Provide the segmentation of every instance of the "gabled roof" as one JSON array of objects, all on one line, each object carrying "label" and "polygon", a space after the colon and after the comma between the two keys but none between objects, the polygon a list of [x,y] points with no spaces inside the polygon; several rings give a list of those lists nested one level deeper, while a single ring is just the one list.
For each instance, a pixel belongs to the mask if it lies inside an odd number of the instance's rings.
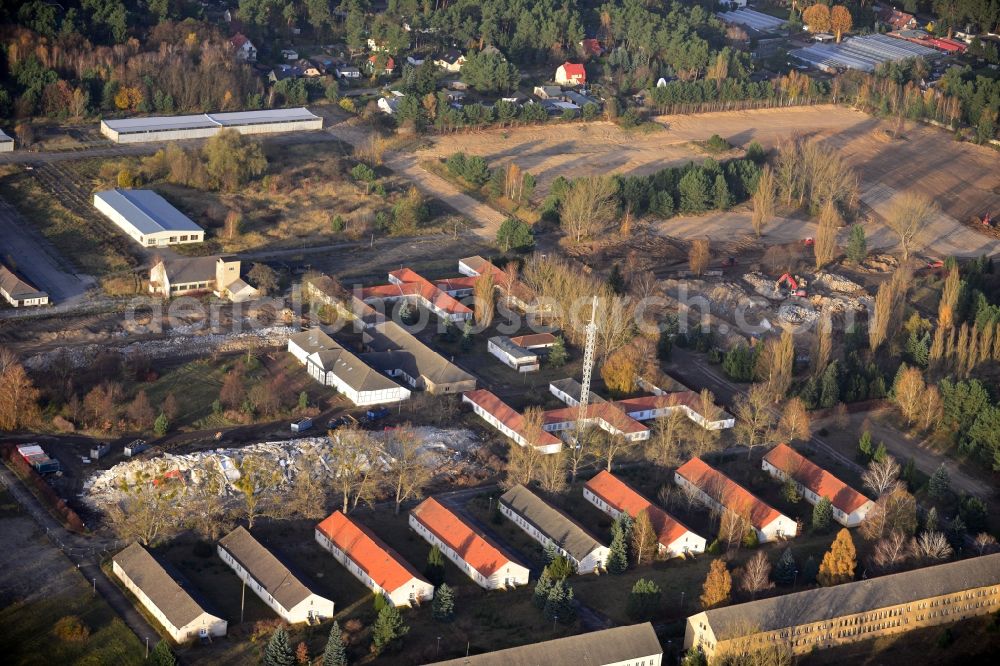
[{"label": "gabled roof", "polygon": [[[374,352],[361,355],[362,360],[369,362],[383,370],[403,369],[412,377],[423,376],[435,384],[453,383],[475,381],[474,377],[453,364],[420,341],[402,326],[390,320],[384,320],[377,323],[364,333],[365,344],[371,348]],[[391,356],[382,355],[381,352],[397,352]],[[392,365],[399,362],[404,362],[406,366]]]},{"label": "gabled roof", "polygon": [[288,340],[305,351],[308,355],[316,352],[339,347],[339,345],[327,334],[319,328],[311,328],[289,336]]},{"label": "gabled roof", "polygon": [[175,628],[180,629],[191,623],[207,611],[182,585],[187,583],[166,570],[140,543],[133,543],[113,557],[113,560]]},{"label": "gabled roof", "polygon": [[565,62],[561,65],[567,78],[582,77],[586,76],[585,68],[582,64]]},{"label": "gabled roof", "polygon": [[487,579],[510,562],[522,566],[485,535],[481,534],[434,498],[429,498],[411,510],[411,514],[440,540],[446,544],[466,562]]},{"label": "gabled roof", "polygon": [[416,571],[413,567],[364,526],[354,521],[340,511],[336,511],[317,525],[316,530],[323,534],[353,561],[380,587],[390,593],[414,579],[427,583]]},{"label": "gabled roof", "polygon": [[519,360],[525,359],[528,360],[537,360],[537,355],[533,352],[513,342],[511,338],[499,336],[491,336],[488,341],[501,350],[513,358]]},{"label": "gabled roof", "polygon": [[0,289],[9,294],[11,298],[18,300],[43,297],[47,295],[20,278],[17,274],[9,270],[6,266],[0,265]]},{"label": "gabled roof", "polygon": [[187,258],[183,257],[164,261],[163,264],[167,277],[172,284],[179,284],[202,282],[214,283],[216,277],[216,265],[219,260],[229,258],[216,256],[208,256],[204,257],[193,257]]},{"label": "gabled roof", "polygon": [[661,544],[668,547],[691,530],[651,502],[606,470],[603,470],[585,484],[585,487],[618,511],[623,511],[634,518],[642,511],[646,512]]},{"label": "gabled roof", "polygon": [[577,560],[581,561],[598,549],[604,547],[598,539],[569,517],[524,486],[519,484],[501,496],[500,501],[531,524],[547,537]]},{"label": "gabled roof", "polygon": [[676,473],[684,478],[731,511],[742,514],[748,512],[751,525],[761,530],[783,514],[761,500],[731,479],[717,470],[711,467],[698,457],[694,457],[677,469]]},{"label": "gabled roof", "polygon": [[718,642],[743,636],[750,626],[758,632],[767,632],[875,610],[977,588],[1000,584],[1000,554],[992,554],[849,583],[803,591],[705,611],[706,617]]},{"label": "gabled roof", "polygon": [[661,656],[663,651],[652,625],[648,623],[612,628],[498,651],[440,662],[431,666],[604,666],[610,664],[636,664],[645,658]]},{"label": "gabled roof", "polygon": [[[649,430],[646,426],[632,418],[612,403],[604,402],[587,404],[584,420],[600,421],[623,434],[631,434],[645,432]],[[546,425],[576,421],[579,416],[579,407],[573,406],[544,412],[544,420]]]},{"label": "gabled roof", "polygon": [[277,557],[261,544],[243,526],[239,526],[219,541],[219,545],[227,551],[284,609],[290,610],[313,594]]},{"label": "gabled roof", "polygon": [[362,392],[397,389],[401,386],[379,371],[366,364],[360,358],[336,344],[333,348],[318,351],[310,355],[310,359],[324,371],[332,372],[354,390]]},{"label": "gabled roof", "polygon": [[764,460],[787,474],[817,495],[829,499],[834,507],[849,515],[871,501],[867,498],[830,473],[811,462],[786,444],[780,444],[764,455]]},{"label": "gabled roof", "polygon": [[[523,437],[524,420],[523,416],[510,407],[494,394],[486,389],[477,389],[477,390],[465,392],[463,397],[477,405],[513,431]],[[542,431],[537,442],[531,442],[535,447],[542,447],[559,444],[560,440],[549,432]]]},{"label": "gabled roof", "polygon": [[249,44],[253,46],[249,38],[241,33],[237,33],[230,40],[234,47],[241,48],[245,44]]}]

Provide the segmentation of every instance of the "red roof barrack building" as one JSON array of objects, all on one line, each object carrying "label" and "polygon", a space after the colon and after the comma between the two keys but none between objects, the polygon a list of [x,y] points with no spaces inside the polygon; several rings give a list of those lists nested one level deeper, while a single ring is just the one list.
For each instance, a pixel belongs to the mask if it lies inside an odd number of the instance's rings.
[{"label": "red roof barrack building", "polygon": [[335,559],[367,587],[377,594],[383,594],[396,606],[414,605],[433,599],[434,589],[433,585],[420,576],[413,567],[364,526],[354,521],[340,511],[335,511],[315,527],[315,540],[333,555]]},{"label": "red roof barrack building", "polygon": [[609,472],[604,469],[584,485],[584,497],[602,511],[616,519],[623,512],[634,518],[641,512],[646,512],[657,535],[659,552],[667,557],[677,557],[705,552],[706,539],[698,535]]},{"label": "red roof barrack building", "polygon": [[529,579],[529,570],[505,552],[496,544],[434,498],[429,498],[409,512],[409,526],[432,545],[437,545],[441,552],[479,585],[486,589],[509,588],[527,584]]},{"label": "red roof barrack building", "polygon": [[761,543],[783,538],[793,538],[797,532],[797,525],[794,520],[784,515],[758,498],[733,480],[707,464],[696,456],[677,469],[675,473],[675,481],[680,487],[694,492],[700,501],[713,508],[734,513],[746,517]]},{"label": "red roof barrack building", "polygon": [[761,467],[773,477],[782,481],[791,479],[807,501],[814,505],[823,497],[829,499],[833,506],[833,516],[836,521],[846,527],[856,527],[862,522],[873,505],[872,501],[833,475],[810,461],[786,444],[779,444],[765,455]]},{"label": "red roof barrack building", "polygon": [[485,389],[479,389],[463,393],[462,401],[472,406],[474,412],[488,423],[521,446],[533,446],[541,452],[547,454],[559,452],[562,448],[562,443],[560,439],[550,433],[543,430],[538,436],[536,441],[529,442],[524,433],[524,420],[523,416],[505,403],[493,393]]},{"label": "red roof barrack building", "polygon": [[557,68],[555,75],[555,83],[562,85],[576,86],[586,84],[586,73],[583,64],[565,62]]}]

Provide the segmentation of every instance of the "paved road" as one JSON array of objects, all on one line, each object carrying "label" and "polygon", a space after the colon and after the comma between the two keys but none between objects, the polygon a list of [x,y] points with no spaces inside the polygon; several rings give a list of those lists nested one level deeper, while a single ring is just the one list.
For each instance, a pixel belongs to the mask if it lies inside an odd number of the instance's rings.
[{"label": "paved road", "polygon": [[144,619],[117,585],[107,577],[100,567],[101,554],[116,551],[122,544],[92,536],[84,536],[68,531],[45,510],[36,499],[5,466],[0,465],[0,484],[6,487],[11,495],[40,526],[45,529],[47,538],[74,563],[87,580],[92,582],[100,594],[136,635],[141,643],[155,644],[159,639],[159,633]]},{"label": "paved road", "polygon": [[15,208],[6,201],[0,200],[0,257],[14,262],[17,268],[37,288],[47,292],[53,302],[76,301],[96,282],[91,276],[77,273],[39,231],[25,220]]}]

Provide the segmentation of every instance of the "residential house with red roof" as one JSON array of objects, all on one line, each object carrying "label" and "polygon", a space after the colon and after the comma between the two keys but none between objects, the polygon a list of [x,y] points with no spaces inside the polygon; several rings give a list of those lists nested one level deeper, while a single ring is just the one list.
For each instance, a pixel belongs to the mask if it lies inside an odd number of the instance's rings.
[{"label": "residential house with red roof", "polygon": [[579,408],[575,406],[551,410],[544,412],[544,423],[543,427],[546,431],[553,432],[575,429],[580,419],[584,424],[596,426],[614,436],[619,436],[631,441],[640,441],[649,439],[650,431],[645,425],[631,418],[614,403],[608,402],[591,402],[587,406],[581,420]]},{"label": "residential house with red roof", "polygon": [[[389,56],[371,55],[367,61],[367,65],[369,72],[380,74],[391,75],[395,67],[395,63],[393,58]],[[382,69],[376,72],[380,58],[383,58],[384,65]]]},{"label": "residential house with red roof", "polygon": [[682,523],[654,504],[609,472],[603,470],[584,485],[584,498],[598,508],[615,519],[623,512],[634,518],[640,513],[645,511],[657,535],[658,549],[661,555],[670,558],[703,553],[706,546],[706,539],[693,532]]},{"label": "residential house with red roof", "polygon": [[471,405],[474,412],[488,423],[522,447],[530,445],[546,454],[557,453],[562,450],[562,443],[560,439],[548,432],[542,430],[533,441],[529,442],[524,431],[524,417],[505,403],[493,393],[485,389],[465,392],[462,398],[463,402]]},{"label": "residential house with red roof", "polygon": [[675,470],[675,483],[683,489],[694,493],[701,502],[710,507],[722,511],[734,513],[745,518],[756,533],[759,542],[764,543],[783,538],[793,538],[797,532],[797,523],[791,518],[784,515],[758,498],[733,480],[707,464],[698,457],[694,457]]},{"label": "residential house with red roof", "polygon": [[584,85],[586,82],[586,74],[584,66],[580,64],[565,62],[557,68],[554,79],[557,84],[562,85],[575,86]]},{"label": "residential house with red roof", "polygon": [[[481,256],[478,255],[461,259],[458,264],[459,273],[473,280],[467,283],[470,295],[475,278],[487,274],[492,274],[496,290],[504,296],[499,304],[508,308],[515,308],[526,313],[535,313],[551,311],[551,305],[538,303],[535,295],[531,288],[519,280],[510,281],[508,274]],[[461,277],[453,281],[459,283]]]},{"label": "residential house with red roof", "polygon": [[864,520],[874,502],[822,468],[813,463],[786,444],[779,444],[765,455],[761,467],[773,477],[783,482],[790,479],[809,503],[815,505],[824,496],[832,502],[834,520],[846,527],[856,527]]},{"label": "residential house with red roof", "polygon": [[413,567],[363,525],[353,520],[340,511],[336,511],[315,526],[315,540],[333,555],[336,560],[367,587],[377,594],[383,594],[396,606],[410,606],[433,599],[434,586],[419,575]]},{"label": "residential house with red roof", "polygon": [[237,59],[246,62],[255,62],[257,58],[257,50],[249,38],[241,33],[237,33],[229,40],[235,50]]},{"label": "residential house with red roof", "polygon": [[509,588],[527,584],[529,580],[529,570],[502,549],[490,539],[433,498],[429,498],[409,512],[409,526],[432,545],[437,545],[441,552],[479,585],[486,589]]}]

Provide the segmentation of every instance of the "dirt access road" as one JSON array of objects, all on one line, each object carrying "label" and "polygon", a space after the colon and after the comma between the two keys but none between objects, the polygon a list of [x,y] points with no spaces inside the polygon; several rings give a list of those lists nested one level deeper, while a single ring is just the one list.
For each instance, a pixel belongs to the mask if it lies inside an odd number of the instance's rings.
[{"label": "dirt access road", "polygon": [[[838,149],[859,175],[862,200],[881,214],[895,193],[910,190],[928,195],[941,206],[943,215],[936,219],[923,238],[926,251],[947,255],[974,255],[1000,253],[1000,243],[960,223],[990,210],[1000,215],[1000,159],[993,149],[954,141],[949,133],[934,127],[912,123],[906,126],[903,138],[890,142],[881,131],[891,129],[890,124],[864,113],[840,106],[825,105],[752,111],[660,116],[655,119],[666,128],[658,132],[627,132],[610,123],[573,124],[558,127],[530,127],[434,137],[432,147],[417,152],[417,160],[445,157],[459,150],[485,157],[492,167],[513,162],[539,177],[538,195],[544,195],[554,178],[614,173],[645,175],[661,169],[707,158],[691,143],[718,134],[737,147],[744,147],[754,140],[770,150],[795,136],[818,138]],[[750,233],[749,214],[734,211],[697,217],[676,217],[659,225],[662,234],[683,238],[708,236],[721,241]],[[766,234],[765,243],[782,243],[815,235],[815,228],[797,219],[777,219]],[[869,231],[870,247],[884,249],[895,247],[895,239],[883,225],[875,223]]]}]

